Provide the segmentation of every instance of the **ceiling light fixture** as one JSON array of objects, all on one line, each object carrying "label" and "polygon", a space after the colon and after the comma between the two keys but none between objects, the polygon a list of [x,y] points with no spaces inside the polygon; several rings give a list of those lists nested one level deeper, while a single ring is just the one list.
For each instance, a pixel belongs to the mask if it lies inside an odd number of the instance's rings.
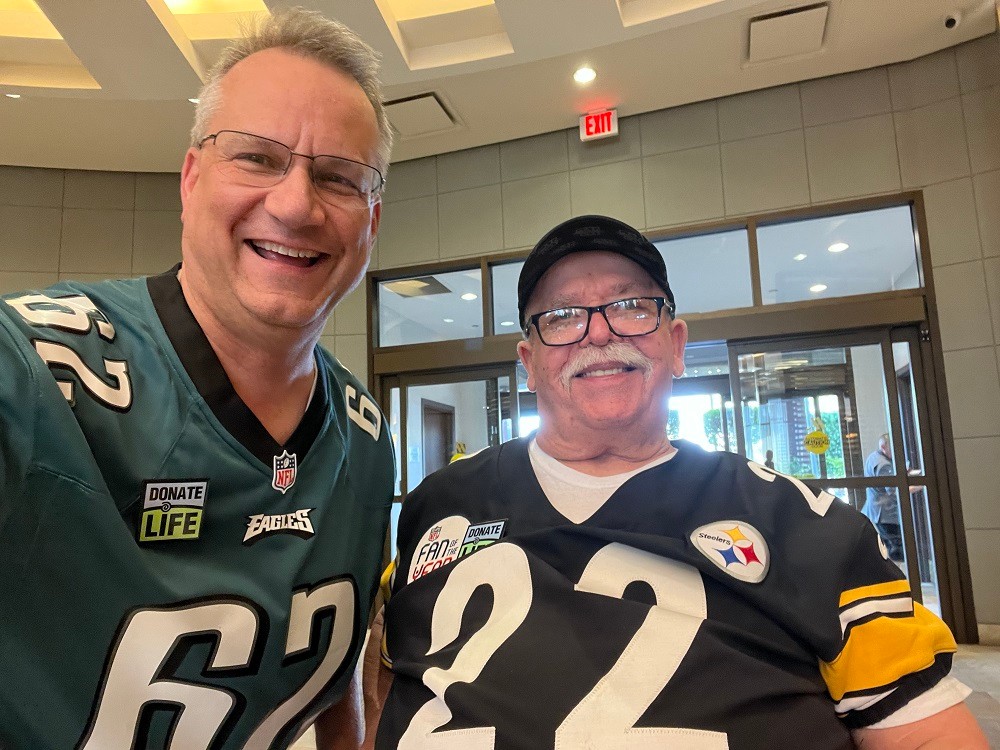
[{"label": "ceiling light fixture", "polygon": [[793,260],[796,261],[800,261],[804,260],[807,256],[807,255],[803,253],[800,253],[794,256],[793,255]]},{"label": "ceiling light fixture", "polygon": [[201,101],[200,100],[199,98],[188,98],[188,101],[193,104],[197,104]]},{"label": "ceiling light fixture", "polygon": [[21,98],[21,94],[11,93],[6,93],[5,96],[12,99],[17,99]]},{"label": "ceiling light fixture", "polygon": [[465,293],[461,295],[461,299],[468,301],[471,301],[479,298],[475,293],[468,292],[470,293]]},{"label": "ceiling light fixture", "polygon": [[828,247],[828,251],[832,253],[839,253],[844,251],[849,248],[849,244],[842,242],[839,242],[832,244]]},{"label": "ceiling light fixture", "polygon": [[514,321],[501,321],[500,324],[503,327],[509,327],[514,325]]},{"label": "ceiling light fixture", "polygon": [[453,323],[454,321],[454,319],[450,318],[443,318],[443,322],[448,323]]},{"label": "ceiling light fixture", "polygon": [[828,288],[826,284],[818,283],[809,287],[809,291],[815,293],[819,293],[824,291]]},{"label": "ceiling light fixture", "polygon": [[591,67],[583,66],[576,70],[572,76],[577,83],[584,84],[592,82],[596,77],[596,73]]}]

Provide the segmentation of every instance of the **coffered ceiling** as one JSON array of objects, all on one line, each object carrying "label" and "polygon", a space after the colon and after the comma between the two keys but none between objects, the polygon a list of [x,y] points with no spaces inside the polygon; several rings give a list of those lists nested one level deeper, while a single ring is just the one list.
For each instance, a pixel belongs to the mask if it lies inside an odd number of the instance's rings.
[{"label": "coffered ceiling", "polygon": [[[386,97],[398,134],[394,162],[572,127],[585,112],[616,106],[620,117],[746,91],[912,59],[995,31],[998,17],[995,0],[763,0],[303,0],[299,3],[345,22],[382,53]],[[0,94],[0,152],[1,164],[110,170],[177,171],[186,147],[194,96],[219,50],[238,32],[240,14],[266,12],[288,3],[261,0],[0,0]],[[583,64],[596,70],[597,80],[583,86],[571,76]]]}]

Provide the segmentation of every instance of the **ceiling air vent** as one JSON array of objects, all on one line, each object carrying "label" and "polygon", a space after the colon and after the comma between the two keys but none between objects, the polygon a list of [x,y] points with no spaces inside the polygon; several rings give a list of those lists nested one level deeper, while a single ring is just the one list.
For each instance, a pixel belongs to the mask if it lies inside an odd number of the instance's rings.
[{"label": "ceiling air vent", "polygon": [[428,93],[384,103],[390,123],[403,139],[443,132],[457,127],[455,121],[444,107],[436,94]]},{"label": "ceiling air vent", "polygon": [[749,62],[755,63],[802,55],[819,51],[822,47],[829,7],[826,3],[811,5],[750,19]]}]

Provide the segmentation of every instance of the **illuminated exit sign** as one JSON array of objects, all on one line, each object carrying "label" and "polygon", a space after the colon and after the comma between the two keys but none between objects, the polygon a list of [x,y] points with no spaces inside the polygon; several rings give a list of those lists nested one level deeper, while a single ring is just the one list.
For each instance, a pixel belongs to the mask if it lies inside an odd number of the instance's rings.
[{"label": "illuminated exit sign", "polygon": [[609,137],[618,135],[618,118],[616,108],[602,111],[590,113],[581,116],[579,125],[581,142]]}]

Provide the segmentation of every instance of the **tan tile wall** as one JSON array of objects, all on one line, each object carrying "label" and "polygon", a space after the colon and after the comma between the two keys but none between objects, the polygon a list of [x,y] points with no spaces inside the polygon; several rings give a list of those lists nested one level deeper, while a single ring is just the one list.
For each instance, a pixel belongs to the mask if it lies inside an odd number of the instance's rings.
[{"label": "tan tile wall", "polygon": [[[997,34],[910,62],[621,119],[619,139],[581,145],[575,129],[397,164],[390,169],[382,227],[372,266],[384,268],[526,248],[558,221],[587,212],[604,212],[647,230],[910,189],[924,190],[962,497],[978,619],[1000,625],[1000,580],[994,558],[1000,543],[1000,482],[993,470],[1000,451],[1000,38]],[[61,278],[97,278],[146,274],[165,269],[179,259],[180,212],[177,175],[102,173],[0,166],[0,292],[43,286]],[[321,342],[362,378],[367,376],[366,314],[362,290],[346,298],[327,324]]]}]

